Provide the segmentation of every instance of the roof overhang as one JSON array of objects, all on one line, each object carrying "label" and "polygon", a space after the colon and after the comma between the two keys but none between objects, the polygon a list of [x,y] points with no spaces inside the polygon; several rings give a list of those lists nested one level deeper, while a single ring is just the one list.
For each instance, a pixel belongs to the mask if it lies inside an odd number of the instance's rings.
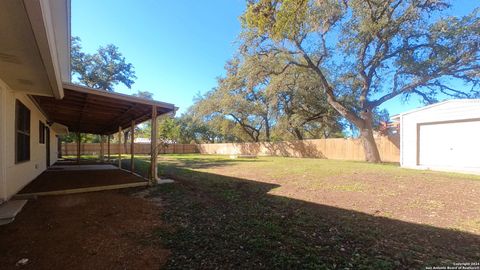
[{"label": "roof overhang", "polygon": [[63,97],[62,80],[69,80],[70,76],[70,0],[6,0],[0,2],[0,31],[1,35],[0,50],[0,77],[12,90],[37,95],[52,96],[59,99]]},{"label": "roof overhang", "polygon": [[394,122],[395,123],[400,121],[401,115],[399,114],[395,114],[397,115],[394,115],[390,117],[390,121]]},{"label": "roof overhang", "polygon": [[450,100],[446,100],[432,104],[418,108],[401,113],[397,115],[392,116],[392,118],[397,117],[399,120],[401,116],[402,116],[419,112],[426,110],[428,110],[436,107],[445,105],[451,103],[457,104],[462,107],[462,104],[473,103],[480,103],[480,99],[448,99]]},{"label": "roof overhang", "polygon": [[67,127],[70,132],[76,132],[109,135],[116,133],[119,128],[126,129],[131,127],[132,121],[137,124],[145,121],[151,119],[153,110],[156,110],[157,115],[174,113],[177,108],[172,104],[153,100],[149,100],[124,94],[114,93],[66,83],[63,86],[65,95],[63,99],[59,100],[51,97],[39,96],[33,96],[33,98],[46,115],[49,121],[59,123]]}]

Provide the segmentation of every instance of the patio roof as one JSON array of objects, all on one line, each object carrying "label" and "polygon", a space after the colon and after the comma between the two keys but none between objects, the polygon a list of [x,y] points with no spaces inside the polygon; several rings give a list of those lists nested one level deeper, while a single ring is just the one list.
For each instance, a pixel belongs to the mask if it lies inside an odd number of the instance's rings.
[{"label": "patio roof", "polygon": [[69,131],[74,132],[88,133],[104,135],[110,135],[118,132],[118,128],[126,129],[131,127],[132,120],[137,124],[145,121],[151,119],[153,108],[156,108],[157,115],[160,115],[175,112],[176,108],[173,104],[150,100],[123,94],[113,93],[67,83],[63,84],[65,95],[63,99],[59,100],[52,97],[40,96],[32,96],[34,100],[47,116],[50,121],[59,123],[68,127]]}]

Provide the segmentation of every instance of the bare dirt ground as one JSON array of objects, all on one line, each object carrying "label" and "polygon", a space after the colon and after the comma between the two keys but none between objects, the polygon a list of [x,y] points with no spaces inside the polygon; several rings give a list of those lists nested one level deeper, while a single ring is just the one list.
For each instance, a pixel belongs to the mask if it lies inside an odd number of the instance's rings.
[{"label": "bare dirt ground", "polygon": [[[162,226],[159,217],[159,208],[151,202],[120,191],[108,191],[64,196],[44,197],[29,201],[13,223],[0,227],[0,269],[156,269],[160,269],[165,263],[170,251],[163,248],[152,236],[153,231]],[[28,264],[16,267],[17,262],[24,258],[28,259]]]}]

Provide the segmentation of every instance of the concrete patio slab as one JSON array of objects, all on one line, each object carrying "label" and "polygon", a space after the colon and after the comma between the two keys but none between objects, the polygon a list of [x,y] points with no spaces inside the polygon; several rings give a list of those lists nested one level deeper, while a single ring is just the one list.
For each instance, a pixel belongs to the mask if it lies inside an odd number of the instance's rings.
[{"label": "concrete patio slab", "polygon": [[99,164],[97,165],[66,165],[54,166],[40,175],[17,194],[17,198],[27,198],[34,196],[69,194],[105,190],[143,186],[149,185],[147,180],[143,178],[109,164]]}]

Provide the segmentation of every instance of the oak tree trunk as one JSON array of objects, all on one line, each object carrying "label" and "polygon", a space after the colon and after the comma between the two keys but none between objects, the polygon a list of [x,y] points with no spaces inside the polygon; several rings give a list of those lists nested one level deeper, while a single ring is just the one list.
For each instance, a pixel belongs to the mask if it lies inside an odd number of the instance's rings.
[{"label": "oak tree trunk", "polygon": [[364,148],[365,156],[366,161],[369,162],[376,163],[381,162],[380,155],[373,135],[373,131],[372,128],[364,127],[366,128],[361,129],[360,132],[360,136],[362,140]]},{"label": "oak tree trunk", "polygon": [[373,133],[373,115],[371,109],[366,109],[361,113],[361,117],[362,121],[357,127],[359,128],[361,138],[364,146],[365,158],[367,162],[377,163],[381,162],[380,156],[376,142]]},{"label": "oak tree trunk", "polygon": [[373,163],[377,163],[381,162],[381,160],[377,145],[373,133],[373,116],[371,110],[367,109],[362,112],[360,117],[349,119],[359,130],[360,134],[360,137],[362,141],[365,155],[365,161]]},{"label": "oak tree trunk", "polygon": [[360,133],[360,137],[363,143],[365,155],[365,160],[368,162],[377,163],[381,162],[380,155],[373,134],[373,116],[372,112],[374,108],[373,106],[368,106],[368,104],[363,104],[365,105],[360,114],[360,116],[347,108],[339,102],[337,101],[332,88],[328,83],[321,70],[315,67],[315,65],[308,59],[306,59],[310,66],[313,66],[315,70],[320,77],[321,81],[325,88],[328,103],[338,112],[359,129]]}]

